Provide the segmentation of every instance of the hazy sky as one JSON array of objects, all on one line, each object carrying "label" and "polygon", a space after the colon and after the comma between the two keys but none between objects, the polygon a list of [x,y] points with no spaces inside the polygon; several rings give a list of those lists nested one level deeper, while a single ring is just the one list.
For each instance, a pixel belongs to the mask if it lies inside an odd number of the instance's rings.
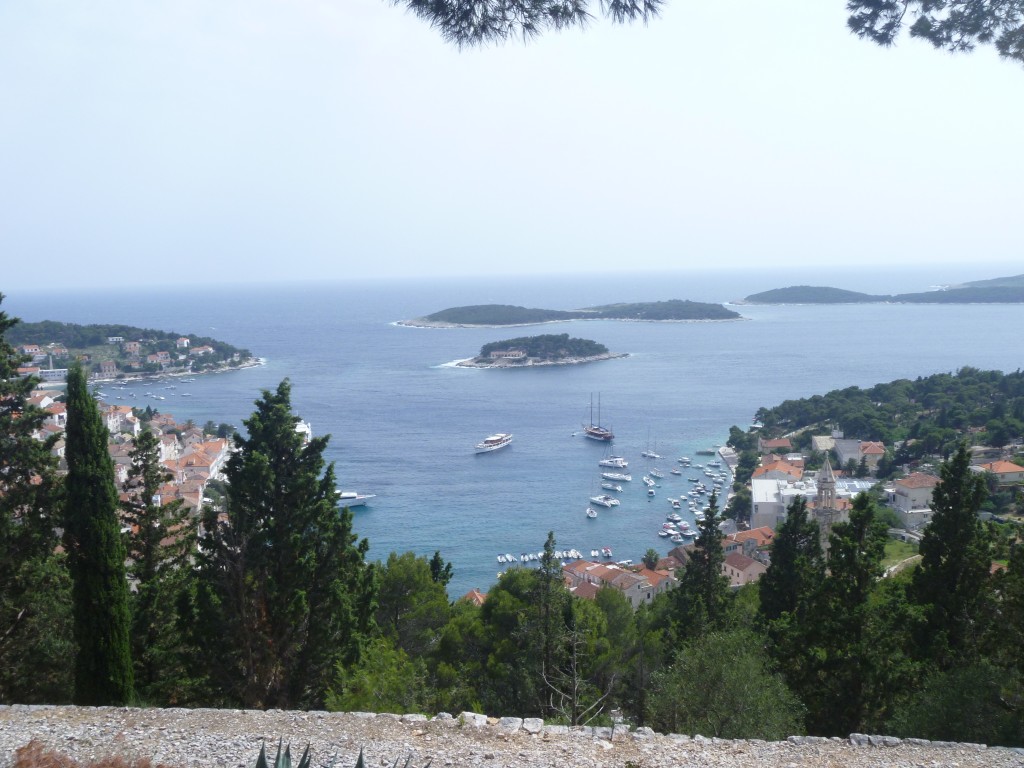
[{"label": "hazy sky", "polygon": [[358,277],[781,266],[990,262],[1020,273],[1024,235],[1024,69],[985,50],[955,57],[908,38],[889,50],[856,39],[846,31],[844,0],[669,1],[664,16],[648,25],[618,26],[597,18],[588,30],[548,34],[533,42],[459,51],[419,19],[380,0],[155,0],[139,3],[69,0],[36,3],[0,1],[0,292],[44,285],[101,286]]}]

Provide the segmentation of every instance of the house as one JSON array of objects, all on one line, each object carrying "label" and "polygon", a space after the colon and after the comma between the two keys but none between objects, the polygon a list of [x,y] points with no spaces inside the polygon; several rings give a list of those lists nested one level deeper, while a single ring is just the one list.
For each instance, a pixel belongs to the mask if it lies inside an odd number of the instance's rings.
[{"label": "house", "polygon": [[43,355],[41,348],[35,344],[27,344],[19,347],[18,349],[22,355],[29,355],[34,357]]},{"label": "house", "polygon": [[179,337],[176,341],[176,349],[188,349],[190,345],[190,339],[187,337]]},{"label": "house", "polygon": [[615,564],[607,564],[578,560],[563,567],[563,574],[567,587],[578,597],[593,597],[602,586],[617,589],[627,598],[634,609],[643,603],[651,601],[655,595],[668,590],[676,585],[675,576],[669,572],[656,572],[643,568],[633,571]]},{"label": "house", "polygon": [[141,343],[138,341],[127,341],[122,344],[122,349],[126,355],[138,355],[141,351]]},{"label": "house", "polygon": [[526,357],[525,351],[521,349],[509,349],[505,350],[492,350],[489,355],[491,359],[521,359]]},{"label": "house", "polygon": [[803,476],[803,468],[795,465],[783,459],[779,459],[763,465],[754,470],[752,474],[752,478],[763,478],[781,480],[800,480]]},{"label": "house", "polygon": [[737,552],[727,554],[722,565],[722,572],[730,581],[730,586],[737,588],[746,584],[755,582],[768,570],[765,565],[747,556]]},{"label": "house", "polygon": [[479,588],[474,588],[468,592],[459,599],[468,601],[479,607],[486,601],[487,594],[480,591]]},{"label": "house", "polygon": [[99,363],[99,375],[103,377],[114,377],[117,373],[117,367],[114,360],[104,360]]},{"label": "house", "polygon": [[124,338],[120,336],[111,336],[107,337],[107,344],[120,344],[124,342]]},{"label": "house", "polygon": [[[775,529],[785,520],[789,505],[800,495],[808,501],[809,506],[813,507],[819,494],[819,478],[806,476],[800,481],[789,481],[755,478],[751,480],[751,503],[750,522],[751,528],[769,527]],[[872,481],[849,478],[836,478],[835,483],[835,509],[841,512],[848,509],[850,500],[859,493],[869,491],[872,485]]]},{"label": "house", "polygon": [[835,439],[835,449],[839,462],[839,467],[844,467],[851,461],[859,466],[862,458],[871,472],[876,472],[880,460],[885,454],[885,445],[880,442],[866,442],[853,439]]},{"label": "house", "polygon": [[[733,552],[738,552],[754,559],[761,559],[765,557],[764,551],[770,547],[775,537],[775,532],[771,527],[764,526],[730,534],[723,539],[723,550],[727,556]],[[757,557],[760,552],[762,557]]]},{"label": "house", "polygon": [[931,474],[916,472],[893,482],[892,488],[888,495],[888,504],[897,511],[904,526],[909,530],[922,529],[931,519],[932,511],[930,506],[934,490],[939,482],[939,478]]},{"label": "house", "polygon": [[758,452],[762,454],[777,452],[792,452],[793,448],[791,442],[788,438],[783,438],[765,439],[758,436]]},{"label": "house", "polygon": [[980,465],[980,469],[995,476],[999,485],[1002,486],[1024,482],[1024,468],[1014,463],[1007,461],[996,461],[989,463]]},{"label": "house", "polygon": [[207,346],[202,346],[198,347],[190,348],[189,355],[198,357],[204,355],[211,354],[215,351],[213,347]]}]

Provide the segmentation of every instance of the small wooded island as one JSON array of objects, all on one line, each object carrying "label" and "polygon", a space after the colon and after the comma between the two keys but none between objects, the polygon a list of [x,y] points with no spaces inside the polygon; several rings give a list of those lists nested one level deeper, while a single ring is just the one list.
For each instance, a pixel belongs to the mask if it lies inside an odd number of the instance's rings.
[{"label": "small wooded island", "polygon": [[496,304],[466,306],[450,308],[417,319],[398,321],[398,325],[414,327],[435,327],[439,328],[485,326],[531,325],[542,323],[600,319],[611,320],[660,322],[714,320],[735,320],[741,317],[738,313],[718,304],[680,300],[637,303],[621,303],[571,310],[555,310]]},{"label": "small wooded island", "polygon": [[752,304],[808,304],[893,303],[946,304],[991,303],[1024,303],[1024,275],[1015,276],[970,282],[937,290],[890,295],[884,294],[875,295],[831,287],[805,285],[774,289],[747,296],[743,301]]},{"label": "small wooded island", "polygon": [[482,346],[476,357],[460,361],[456,364],[463,367],[492,368],[517,368],[547,365],[569,365],[625,357],[625,353],[612,353],[602,344],[586,339],[570,338],[568,334],[529,336],[488,343]]}]

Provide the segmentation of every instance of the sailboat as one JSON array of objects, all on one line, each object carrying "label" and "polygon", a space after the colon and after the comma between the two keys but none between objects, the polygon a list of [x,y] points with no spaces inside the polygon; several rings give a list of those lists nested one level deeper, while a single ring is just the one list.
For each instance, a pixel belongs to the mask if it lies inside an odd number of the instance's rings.
[{"label": "sailboat", "polygon": [[594,422],[593,415],[593,398],[591,395],[590,414],[590,425],[584,425],[584,436],[590,439],[605,442],[609,442],[614,439],[614,435],[610,429],[601,426],[600,407],[600,395],[599,393],[598,406],[598,417],[597,422]]}]

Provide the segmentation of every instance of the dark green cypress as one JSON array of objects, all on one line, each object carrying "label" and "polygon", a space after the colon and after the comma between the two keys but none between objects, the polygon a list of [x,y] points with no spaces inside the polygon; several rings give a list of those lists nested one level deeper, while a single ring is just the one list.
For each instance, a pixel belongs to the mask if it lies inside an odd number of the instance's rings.
[{"label": "dark green cypress", "polygon": [[89,394],[85,374],[79,365],[69,371],[67,393],[66,459],[68,466],[64,537],[73,584],[74,635],[79,649],[76,657],[74,703],[82,705],[108,705],[129,703],[133,697],[133,679],[129,634],[130,622],[125,564],[126,554],[121,536],[113,464],[108,452],[108,433],[95,402]]}]

